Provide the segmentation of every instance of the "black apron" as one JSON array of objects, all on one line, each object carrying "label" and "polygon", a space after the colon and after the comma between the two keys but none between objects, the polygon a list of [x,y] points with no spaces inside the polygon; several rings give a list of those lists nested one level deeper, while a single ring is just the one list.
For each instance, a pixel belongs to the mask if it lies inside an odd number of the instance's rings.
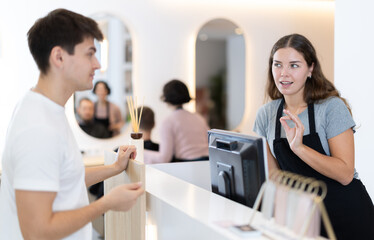
[{"label": "black apron", "polygon": [[110,114],[110,110],[109,109],[110,105],[108,101],[106,105],[107,111],[107,117],[105,118],[98,118],[96,117],[97,109],[97,101],[94,105],[94,121],[103,125],[109,132],[110,137],[112,137],[113,133],[114,132],[109,130],[110,122],[109,118]]},{"label": "black apron", "polygon": [[[321,174],[309,166],[296,155],[292,151],[286,138],[281,138],[281,124],[279,120],[282,116],[284,102],[284,98],[280,104],[277,113],[276,121],[275,138],[273,145],[275,156],[279,165],[280,169],[324,181],[328,187],[328,192],[324,202],[335,233],[338,240],[347,239],[347,240],[360,239],[374,239],[374,209],[373,204],[364,186],[361,181],[357,179],[353,179],[351,183],[345,186],[336,181]],[[310,134],[303,136],[303,144],[322,154],[326,155],[315,127],[314,104],[308,104],[308,115]],[[322,223],[321,228],[321,236],[328,236]]]}]

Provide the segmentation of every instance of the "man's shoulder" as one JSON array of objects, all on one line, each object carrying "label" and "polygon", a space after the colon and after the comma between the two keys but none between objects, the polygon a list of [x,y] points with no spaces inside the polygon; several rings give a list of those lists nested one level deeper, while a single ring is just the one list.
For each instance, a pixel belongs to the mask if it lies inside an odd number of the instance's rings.
[{"label": "man's shoulder", "polygon": [[65,119],[62,119],[65,117],[64,108],[56,106],[52,103],[47,100],[35,92],[29,91],[23,96],[17,104],[14,111],[8,131],[9,131],[13,134],[18,133],[34,132],[40,130],[49,130],[54,129],[57,131],[64,128]]},{"label": "man's shoulder", "polygon": [[[30,91],[26,92],[22,98],[19,101],[16,107],[16,111],[26,112],[30,112],[31,113],[39,111],[41,113],[47,113],[47,114],[52,116],[56,114],[64,114],[64,107],[61,106],[54,102],[48,98],[38,93],[34,92],[30,90]],[[36,115],[32,113],[30,117],[35,116],[37,116]]]}]

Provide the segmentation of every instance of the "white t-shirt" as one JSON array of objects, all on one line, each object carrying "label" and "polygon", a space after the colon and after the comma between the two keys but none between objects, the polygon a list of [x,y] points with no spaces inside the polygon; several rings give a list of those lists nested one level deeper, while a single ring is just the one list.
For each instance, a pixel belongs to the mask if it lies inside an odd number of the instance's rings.
[{"label": "white t-shirt", "polygon": [[[17,105],[8,128],[2,162],[2,169],[0,209],[0,239],[10,239],[14,240],[23,239],[18,220],[15,199],[15,190],[42,191],[57,192],[56,198],[53,203],[53,211],[60,211],[76,209],[88,205],[88,199],[85,182],[85,169],[80,152],[65,115],[65,109],[44,96],[30,90]],[[92,227],[90,223],[78,231],[64,239],[92,240]]]}]

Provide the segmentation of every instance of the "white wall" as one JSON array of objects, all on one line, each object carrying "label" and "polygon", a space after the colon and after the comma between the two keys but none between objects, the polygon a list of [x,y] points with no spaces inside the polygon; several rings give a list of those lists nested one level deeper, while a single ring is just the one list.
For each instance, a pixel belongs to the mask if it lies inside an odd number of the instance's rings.
[{"label": "white wall", "polygon": [[227,128],[231,130],[235,129],[240,123],[243,116],[243,112],[245,105],[244,98],[245,100],[245,82],[242,80],[245,79],[245,70],[246,66],[245,55],[245,42],[244,38],[240,35],[233,35],[227,38],[227,84],[227,107],[226,111],[227,123]]},{"label": "white wall", "polygon": [[374,196],[374,159],[373,155],[374,135],[374,107],[372,97],[374,86],[373,67],[374,45],[374,28],[373,30],[374,17],[373,13],[374,7],[374,2],[370,0],[360,0],[356,1],[340,0],[336,2],[335,31],[335,84],[345,98],[347,98],[352,107],[354,120],[359,127],[355,135],[356,153],[356,166],[358,173],[373,200]]},{"label": "white wall", "polygon": [[[334,32],[334,2],[328,1],[303,1],[281,0],[277,1],[263,0],[203,0],[139,0],[135,1],[127,0],[120,1],[112,0],[101,1],[95,0],[84,0],[80,1],[70,0],[61,1],[53,0],[16,0],[2,2],[0,9],[0,42],[3,46],[4,53],[0,53],[0,79],[1,83],[0,94],[0,154],[3,148],[6,130],[14,106],[22,94],[36,83],[38,76],[38,72],[27,47],[27,32],[37,18],[42,17],[54,8],[62,7],[88,15],[100,12],[107,12],[119,17],[125,22],[133,39],[133,74],[135,95],[145,96],[145,103],[156,110],[156,126],[170,110],[159,99],[163,84],[172,78],[184,79],[192,90],[195,86],[195,64],[194,60],[196,35],[202,25],[215,18],[224,18],[235,22],[243,30],[246,43],[246,108],[240,128],[244,133],[252,133],[252,128],[257,110],[263,103],[265,81],[268,56],[274,42],[284,35],[296,32],[306,35],[318,49],[323,67],[327,76],[333,80]],[[78,142],[82,146],[109,146],[115,142],[96,142],[84,135],[78,128],[74,127]],[[115,141],[125,141],[125,137]]]},{"label": "white wall", "polygon": [[210,78],[226,68],[226,42],[223,40],[212,40],[202,41],[198,40],[196,43],[196,87],[205,87],[209,86],[209,82]]}]

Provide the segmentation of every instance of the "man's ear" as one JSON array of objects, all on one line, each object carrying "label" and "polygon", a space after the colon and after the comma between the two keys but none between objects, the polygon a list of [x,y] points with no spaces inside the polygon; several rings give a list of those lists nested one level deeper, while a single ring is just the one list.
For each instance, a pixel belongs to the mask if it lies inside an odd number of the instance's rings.
[{"label": "man's ear", "polygon": [[63,56],[65,52],[60,46],[56,46],[52,48],[50,55],[50,61],[51,67],[62,68],[64,60],[63,62]]}]

